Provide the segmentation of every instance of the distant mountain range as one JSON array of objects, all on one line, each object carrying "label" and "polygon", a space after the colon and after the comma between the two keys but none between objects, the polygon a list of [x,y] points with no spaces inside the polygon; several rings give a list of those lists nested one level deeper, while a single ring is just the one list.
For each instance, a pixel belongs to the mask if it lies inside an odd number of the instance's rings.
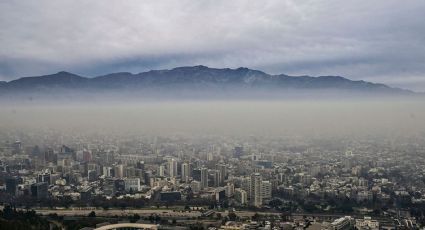
[{"label": "distant mountain range", "polygon": [[59,72],[55,74],[31,77],[25,77],[7,82],[0,82],[0,95],[8,96],[15,95],[23,95],[33,97],[47,96],[53,93],[57,95],[87,95],[91,93],[98,92],[105,94],[113,93],[115,95],[132,93],[133,97],[136,93],[141,96],[149,95],[153,97],[166,95],[170,97],[182,95],[188,97],[194,96],[216,97],[214,96],[230,97],[239,95],[252,96],[260,95],[265,98],[271,95],[275,97],[281,94],[292,94],[298,92],[311,92],[322,92],[333,91],[342,93],[347,92],[358,94],[390,94],[405,95],[416,94],[411,91],[387,86],[387,85],[362,81],[354,81],[338,76],[321,76],[317,77],[305,76],[289,76],[284,74],[272,75],[256,70],[245,68],[230,69],[226,68],[221,69],[202,66],[194,66],[190,67],[180,67],[169,70],[153,70],[136,74],[125,72],[115,73],[94,77],[84,77],[68,72]]}]

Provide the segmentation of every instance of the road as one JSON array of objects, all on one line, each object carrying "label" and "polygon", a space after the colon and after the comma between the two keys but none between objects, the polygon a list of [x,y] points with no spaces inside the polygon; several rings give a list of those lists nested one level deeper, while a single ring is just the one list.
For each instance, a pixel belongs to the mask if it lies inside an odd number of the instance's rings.
[{"label": "road", "polygon": [[[88,207],[86,208],[55,209],[41,208],[34,208],[33,210],[37,213],[43,215],[56,214],[60,216],[88,216],[90,212],[95,211],[97,217],[98,216],[110,217],[117,216],[131,216],[137,214],[143,216],[157,215],[161,217],[178,218],[194,218],[202,216],[202,212],[198,211],[174,211],[170,209],[128,209],[124,210],[120,209],[110,209],[106,210],[102,209],[97,209],[93,207]],[[335,214],[313,213],[292,213],[292,216],[310,216],[326,218],[337,218],[345,215],[342,214]],[[240,217],[252,217],[257,212],[253,211],[235,211],[235,214]],[[279,212],[258,212],[258,213],[262,215],[275,215],[279,216],[283,214]],[[225,211],[215,211],[215,213],[219,213],[223,216],[227,216],[229,212]]]},{"label": "road", "polygon": [[[142,216],[157,215],[161,217],[172,217],[189,218],[198,217],[203,214],[199,211],[175,211],[171,210],[151,209],[130,209],[126,210],[118,209],[111,209],[107,210],[101,209],[90,209],[86,210],[76,209],[33,209],[38,213],[44,215],[55,214],[62,216],[88,216],[91,211],[95,211],[96,216],[104,216],[108,217],[115,216],[130,216],[136,214]],[[338,217],[343,215],[329,214],[320,214],[294,213],[293,216],[305,216],[328,217]],[[254,211],[235,211],[235,215],[242,217],[251,217],[257,213]],[[283,213],[275,212],[258,212],[260,215],[275,215],[279,216]],[[221,212],[217,211],[214,213],[219,213],[223,216],[229,215],[227,211],[223,211]]]},{"label": "road", "polygon": [[130,209],[126,210],[118,209],[111,209],[107,210],[101,209],[91,209],[93,210],[87,209],[82,210],[80,209],[34,209],[37,213],[43,215],[56,214],[60,216],[88,216],[90,212],[95,211],[96,216],[103,216],[107,217],[116,216],[131,216],[135,214],[142,216],[157,215],[161,217],[182,217],[191,218],[201,216],[201,212],[197,211],[174,212],[171,210],[147,209]]}]

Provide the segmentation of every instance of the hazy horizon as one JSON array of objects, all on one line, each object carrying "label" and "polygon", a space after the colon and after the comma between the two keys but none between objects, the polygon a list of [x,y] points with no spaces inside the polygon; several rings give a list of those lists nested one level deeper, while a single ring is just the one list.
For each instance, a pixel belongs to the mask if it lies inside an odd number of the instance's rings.
[{"label": "hazy horizon", "polygon": [[414,101],[406,100],[349,100],[345,101],[319,100],[315,101],[301,100],[271,101],[246,101],[174,101],[104,104],[88,103],[84,104],[40,105],[6,105],[0,112],[0,129],[5,130],[45,130],[50,129],[73,133],[86,133],[103,132],[107,135],[121,134],[136,135],[169,135],[181,133],[195,136],[201,134],[246,136],[253,135],[273,136],[286,135],[337,137],[343,135],[380,136],[414,135],[423,133],[425,129],[425,102],[418,100]]}]

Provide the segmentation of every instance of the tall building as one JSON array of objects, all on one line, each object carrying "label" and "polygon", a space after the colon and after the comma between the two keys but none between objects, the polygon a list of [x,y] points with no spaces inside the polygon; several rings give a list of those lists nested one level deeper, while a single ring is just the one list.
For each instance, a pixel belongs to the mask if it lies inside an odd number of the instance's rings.
[{"label": "tall building", "polygon": [[144,172],[143,178],[144,182],[146,185],[150,185],[151,183],[151,179],[153,176],[153,174],[151,170],[148,170]]},{"label": "tall building", "polygon": [[44,152],[44,160],[47,164],[47,162],[51,162],[55,163],[57,159],[57,155],[54,153],[53,149],[49,148]]},{"label": "tall building", "polygon": [[120,164],[118,165],[116,165],[114,169],[115,177],[119,178],[123,178],[124,176],[124,165]]},{"label": "tall building", "polygon": [[248,201],[247,202],[248,196],[248,195],[246,191],[242,189],[238,188],[236,189],[235,190],[235,199],[242,205],[246,205]]},{"label": "tall building", "polygon": [[238,146],[234,148],[234,150],[233,154],[234,158],[240,158],[243,154],[243,148],[242,146]]},{"label": "tall building", "polygon": [[96,181],[97,177],[97,175],[96,171],[92,170],[88,170],[87,176],[88,174],[88,180],[89,182],[93,182]]},{"label": "tall building", "polygon": [[257,207],[261,207],[262,203],[262,197],[261,193],[262,183],[262,177],[260,173],[254,173],[251,175],[250,186],[250,200],[253,205]]},{"label": "tall building", "polygon": [[226,172],[227,174],[226,165],[224,163],[221,163],[217,164],[217,170],[221,171],[220,172],[219,184],[220,186],[224,185],[224,182],[226,178]]},{"label": "tall building", "polygon": [[181,165],[182,181],[185,181],[187,183],[189,182],[190,174],[191,174],[190,171],[190,167],[189,163],[186,162]]},{"label": "tall building", "polygon": [[242,190],[243,189],[247,194],[247,199],[251,199],[250,182],[250,177],[243,177],[240,182],[240,186]]},{"label": "tall building", "polygon": [[38,199],[42,199],[47,198],[48,194],[48,184],[45,182],[40,182],[31,185],[31,192],[32,196],[37,198]]},{"label": "tall building", "polygon": [[13,152],[12,150],[13,154],[20,154],[22,151],[22,143],[18,140],[17,140],[12,144]]},{"label": "tall building", "polygon": [[227,183],[226,188],[226,197],[231,197],[235,194],[234,193],[235,188],[233,183]]},{"label": "tall building", "polygon": [[127,177],[135,177],[136,175],[136,168],[135,168],[131,166],[129,167],[125,167],[124,172],[124,176]]},{"label": "tall building", "polygon": [[214,192],[215,196],[215,200],[218,202],[224,201],[222,200],[225,199],[226,195],[225,197],[226,192],[224,187],[217,187],[219,188],[215,188]]},{"label": "tall building", "polygon": [[126,178],[125,180],[124,178],[125,187],[125,191],[130,191],[135,192],[140,190],[140,178]]},{"label": "tall building", "polygon": [[114,169],[112,167],[108,167],[104,166],[103,169],[103,175],[106,177],[113,177],[114,175]]},{"label": "tall building", "polygon": [[119,178],[123,178],[124,176],[124,165],[122,164],[118,164],[120,165],[115,166],[114,173],[115,173],[115,177]]},{"label": "tall building", "polygon": [[37,145],[35,146],[34,146],[31,152],[31,155],[36,158],[37,158],[41,155],[41,151],[39,146]]},{"label": "tall building", "polygon": [[[65,154],[72,154],[73,152],[73,150],[67,146],[66,145],[62,145],[62,147],[60,149],[60,153]],[[36,146],[37,148],[39,147],[37,146]]]},{"label": "tall building", "polygon": [[196,168],[194,169],[193,169],[191,173],[193,175],[191,175],[193,179],[193,180],[200,181],[201,181],[201,170],[200,168]]},{"label": "tall building", "polygon": [[199,193],[199,192],[201,189],[201,183],[198,181],[192,181],[190,184],[190,186],[192,190],[193,193]]},{"label": "tall building", "polygon": [[18,180],[17,178],[13,177],[9,178],[7,178],[6,181],[6,192],[10,194],[15,196],[17,194]]},{"label": "tall building", "polygon": [[220,170],[214,170],[214,187],[218,187],[222,185],[223,182],[220,180],[222,179],[221,172]]},{"label": "tall building", "polygon": [[266,199],[271,199],[272,197],[272,183],[269,181],[262,181],[261,186],[261,196],[263,200]]},{"label": "tall building", "polygon": [[177,177],[178,173],[177,172],[177,161],[175,159],[171,159],[168,163],[168,172],[170,177]]},{"label": "tall building", "polygon": [[208,169],[204,167],[205,168],[201,168],[201,189],[204,189],[208,187]]},{"label": "tall building", "polygon": [[159,168],[159,176],[161,177],[165,177],[165,166],[164,165],[160,165]]},{"label": "tall building", "polygon": [[92,161],[92,155],[91,151],[85,150],[83,152],[83,160],[84,162],[88,162]]},{"label": "tall building", "polygon": [[214,159],[214,154],[211,152],[210,151],[207,155],[207,160],[209,161],[213,161]]},{"label": "tall building", "polygon": [[45,183],[49,184],[51,183],[50,178],[50,173],[47,169],[46,171],[44,171],[38,174],[37,181],[38,182],[47,182]]}]

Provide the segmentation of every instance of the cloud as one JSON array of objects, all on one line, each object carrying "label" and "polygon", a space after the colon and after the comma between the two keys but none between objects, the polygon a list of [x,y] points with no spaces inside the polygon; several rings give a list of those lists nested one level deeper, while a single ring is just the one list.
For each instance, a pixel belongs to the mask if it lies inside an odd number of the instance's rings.
[{"label": "cloud", "polygon": [[103,1],[99,0],[87,1],[47,1],[43,0],[13,1],[5,0],[0,2],[0,76],[7,80],[23,76],[45,74],[61,70],[66,70],[84,75],[96,75],[118,71],[138,72],[150,69],[171,68],[176,66],[201,64],[217,67],[236,67],[243,66],[260,69],[272,73],[283,73],[299,75],[340,75],[355,79],[363,79],[416,89],[425,90],[425,45],[425,2],[417,0],[402,2],[394,0],[379,0],[375,1],[357,0],[304,1],[294,0],[262,1],[228,1],[224,0],[210,1]]}]

